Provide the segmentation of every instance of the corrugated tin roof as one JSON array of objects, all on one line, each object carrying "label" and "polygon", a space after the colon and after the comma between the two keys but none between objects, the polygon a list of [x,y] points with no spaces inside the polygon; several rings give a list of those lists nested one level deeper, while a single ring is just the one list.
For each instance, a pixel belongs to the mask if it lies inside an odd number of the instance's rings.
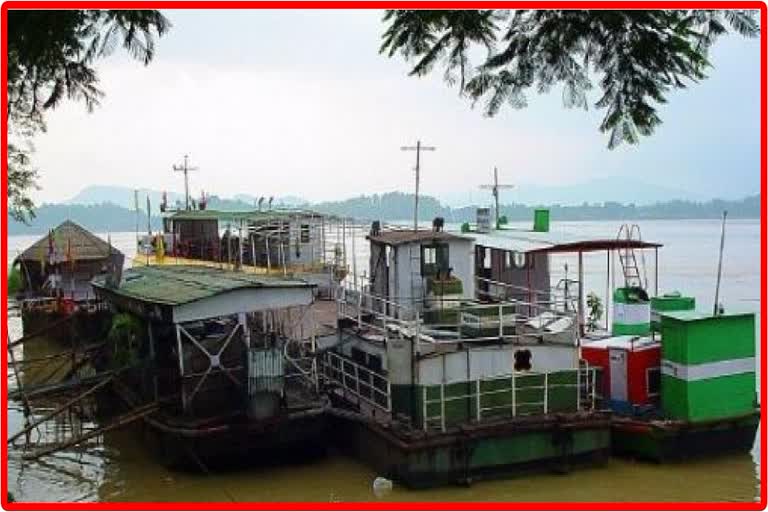
[{"label": "corrugated tin roof", "polygon": [[485,234],[473,234],[476,243],[482,246],[524,252],[583,252],[613,250],[628,248],[643,249],[661,247],[658,243],[635,240],[628,241],[624,239],[610,238],[586,238],[577,234],[553,231],[549,232],[540,232],[521,230],[504,229]]},{"label": "corrugated tin roof", "polygon": [[420,230],[416,231],[403,229],[405,230],[393,230],[383,231],[376,235],[369,235],[367,238],[371,241],[395,246],[407,243],[418,242],[435,242],[451,240],[461,240],[472,241],[472,237],[467,237],[448,232],[442,231],[437,232],[432,230]]},{"label": "corrugated tin roof", "polygon": [[[112,254],[122,254],[117,249],[71,220],[66,220],[53,230],[53,243],[55,254],[62,260],[67,257],[68,247],[71,247],[72,258],[76,261],[105,259]],[[31,260],[38,261],[43,257],[48,258],[50,248],[49,235],[46,234],[16,258],[18,260]]]},{"label": "corrugated tin roof", "polygon": [[116,288],[107,288],[105,275],[94,279],[93,286],[99,289],[107,289],[112,293],[144,302],[174,306],[185,304],[240,289],[287,288],[309,288],[314,286],[304,280],[274,278],[206,267],[162,265],[163,266],[142,266],[124,270],[120,286]]}]

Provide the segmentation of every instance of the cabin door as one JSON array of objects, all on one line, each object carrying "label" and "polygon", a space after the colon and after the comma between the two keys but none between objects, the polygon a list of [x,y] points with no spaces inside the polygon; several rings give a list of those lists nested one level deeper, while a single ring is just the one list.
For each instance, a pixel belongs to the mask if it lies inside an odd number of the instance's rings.
[{"label": "cabin door", "polygon": [[476,283],[477,297],[482,300],[489,298],[489,284],[487,280],[490,280],[492,276],[491,259],[491,249],[480,245],[475,245],[475,276],[481,279]]},{"label": "cabin door", "polygon": [[627,351],[623,349],[609,349],[609,365],[610,387],[610,400],[623,401],[628,401],[627,384]]}]

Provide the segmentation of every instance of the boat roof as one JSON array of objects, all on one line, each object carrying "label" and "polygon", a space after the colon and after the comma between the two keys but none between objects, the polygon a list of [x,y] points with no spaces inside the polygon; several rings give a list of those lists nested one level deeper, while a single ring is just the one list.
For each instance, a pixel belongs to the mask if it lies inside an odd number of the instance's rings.
[{"label": "boat roof", "polygon": [[594,340],[582,339],[581,343],[583,348],[590,348],[601,349],[614,348],[632,350],[642,350],[660,346],[660,342],[647,336],[625,335],[613,336]]},{"label": "boat roof", "polygon": [[663,247],[660,243],[637,240],[631,240],[607,237],[595,238],[586,238],[581,235],[560,231],[538,232],[530,230],[514,229],[500,229],[487,234],[473,234],[476,244],[488,247],[512,250],[520,252],[559,253],[570,253],[603,251],[623,249],[646,249]]},{"label": "boat roof", "polygon": [[191,303],[238,290],[254,290],[296,288],[311,288],[315,286],[303,280],[270,277],[200,266],[168,265],[135,267],[125,270],[118,287],[108,287],[106,276],[98,276],[92,283],[94,288],[107,291],[114,295],[147,303],[170,306],[177,306]]},{"label": "boat roof", "polygon": [[327,215],[304,209],[282,209],[260,210],[216,210],[206,209],[204,210],[181,210],[171,213],[167,218],[174,220],[183,220],[187,221],[204,220],[229,221],[252,221],[294,217],[298,216],[313,217],[332,217]]},{"label": "boat roof", "polygon": [[676,311],[658,312],[662,317],[666,317],[683,322],[692,322],[723,317],[723,318],[755,315],[755,313],[746,311],[737,311],[727,312],[714,316],[711,311],[693,310],[683,310],[681,311]]},{"label": "boat roof", "polygon": [[67,254],[70,250],[73,261],[97,260],[105,259],[113,255],[122,255],[120,251],[78,224],[70,220],[66,220],[37,241],[21,253],[16,259],[17,261],[28,260],[38,261],[42,258],[47,258],[52,244],[55,254],[63,259],[67,258]]},{"label": "boat roof", "polygon": [[473,238],[445,231],[436,231],[429,229],[418,230],[408,229],[391,229],[383,231],[376,235],[368,235],[367,239],[371,241],[385,244],[395,246],[411,243],[434,242],[441,242],[455,240],[468,241],[472,241]]}]

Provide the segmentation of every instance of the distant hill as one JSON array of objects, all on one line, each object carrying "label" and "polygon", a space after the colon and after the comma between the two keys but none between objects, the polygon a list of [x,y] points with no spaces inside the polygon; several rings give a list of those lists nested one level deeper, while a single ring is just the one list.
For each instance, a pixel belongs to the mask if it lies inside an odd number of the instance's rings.
[{"label": "distant hill", "polygon": [[[549,186],[521,183],[517,183],[513,176],[500,176],[500,182],[512,184],[516,188],[502,191],[501,196],[503,202],[512,202],[525,205],[545,204],[580,205],[584,203],[600,203],[607,201],[622,203],[633,203],[637,205],[649,205],[655,203],[680,199],[695,201],[709,199],[694,194],[689,191],[650,183],[631,177],[616,176],[596,179],[572,184]],[[464,191],[441,195],[440,199],[452,207],[463,206],[475,203],[490,204],[491,198],[489,191],[482,191],[476,187]]]},{"label": "distant hill", "polygon": [[[134,201],[135,189],[120,186],[92,185],[83,189],[77,194],[63,203],[67,204],[96,205],[109,203],[129,209],[134,209]],[[146,210],[146,198],[149,193],[151,206],[154,210],[162,202],[162,191],[143,188],[138,189],[139,203],[139,209]],[[183,201],[185,195],[174,192],[167,192],[168,203],[172,205],[177,201]]]},{"label": "distant hill", "polygon": [[[716,199],[702,202],[676,200],[644,205],[617,202],[585,203],[578,205],[548,205],[553,220],[561,221],[576,220],[612,220],[695,219],[719,218],[724,210],[728,210],[730,218],[760,218],[760,195],[755,195],[738,200],[729,201]],[[37,217],[28,225],[8,219],[8,230],[10,235],[43,233],[69,218],[91,230],[101,232],[134,231],[136,224],[135,210],[110,203],[93,205],[59,204],[45,204],[36,209]],[[350,216],[360,220],[402,221],[412,218],[414,195],[400,192],[392,192],[380,195],[362,196],[338,201],[315,203],[307,206],[322,213]],[[427,221],[439,216],[450,222],[474,222],[477,205],[454,208],[442,204],[435,197],[421,196],[420,201],[420,220]],[[532,219],[535,206],[519,204],[503,204],[500,211],[511,221],[524,221]],[[209,209],[228,210],[252,210],[253,205],[243,201],[210,196]],[[139,229],[144,230],[147,223],[146,212],[139,213]],[[161,225],[160,216],[153,215],[151,220],[152,228],[157,230]],[[158,203],[153,203],[152,210],[157,213]]]},{"label": "distant hill", "polygon": [[[8,218],[8,235],[33,234],[44,234],[51,228],[55,227],[65,220],[69,219],[94,232],[126,232],[136,230],[136,211],[110,203],[90,205],[50,204],[44,204],[36,209],[36,217],[28,224],[21,223]],[[144,231],[147,225],[147,215],[143,211],[138,214],[139,230]],[[153,216],[151,220],[152,229],[158,229],[162,224],[159,217]]]},{"label": "distant hill", "polygon": [[[63,203],[68,204],[92,205],[110,203],[129,209],[134,209],[134,198],[135,190],[129,187],[102,185],[91,185],[84,188],[74,196]],[[157,208],[161,202],[163,191],[144,188],[139,188],[138,192],[139,198],[139,209],[146,210],[146,198],[149,194],[152,209]],[[227,201],[233,204],[247,205],[244,208],[252,208],[259,199],[256,195],[244,194],[237,194],[231,199],[216,198],[223,202]],[[281,196],[273,199],[273,206],[303,206],[309,204],[305,199],[295,196]],[[184,203],[184,194],[179,192],[167,191],[167,199],[170,206]],[[199,196],[191,194],[191,199],[197,201]],[[241,207],[227,209],[244,209]]]},{"label": "distant hill", "polygon": [[[529,205],[516,203],[500,205],[501,213],[507,216],[510,221],[520,221],[533,219],[533,210],[537,207],[550,208],[552,220],[624,220],[717,218],[722,215],[723,210],[728,210],[730,218],[760,218],[760,195],[754,195],[743,199],[730,201],[715,199],[701,202],[693,201],[675,200],[644,205],[632,203],[606,202],[582,203],[578,205],[540,204]],[[349,215],[358,219],[395,220],[412,219],[413,213],[414,195],[398,192],[392,192],[379,195],[361,196],[340,201],[326,202],[314,204],[312,208],[318,211],[327,213]],[[441,203],[432,196],[419,196],[419,220],[429,221],[435,217],[442,217],[448,222],[470,222],[475,220],[477,205],[452,208]]]}]

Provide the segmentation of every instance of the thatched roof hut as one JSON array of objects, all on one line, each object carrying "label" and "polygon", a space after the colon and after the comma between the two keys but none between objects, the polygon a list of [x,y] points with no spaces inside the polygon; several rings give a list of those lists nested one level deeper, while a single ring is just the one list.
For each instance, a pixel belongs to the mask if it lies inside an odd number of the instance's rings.
[{"label": "thatched roof hut", "polygon": [[23,281],[23,289],[26,296],[55,295],[59,293],[77,299],[93,295],[89,282],[97,275],[102,273],[120,271],[123,265],[124,255],[109,243],[101,239],[76,223],[66,220],[21,253],[14,261],[14,265],[19,265]]}]

